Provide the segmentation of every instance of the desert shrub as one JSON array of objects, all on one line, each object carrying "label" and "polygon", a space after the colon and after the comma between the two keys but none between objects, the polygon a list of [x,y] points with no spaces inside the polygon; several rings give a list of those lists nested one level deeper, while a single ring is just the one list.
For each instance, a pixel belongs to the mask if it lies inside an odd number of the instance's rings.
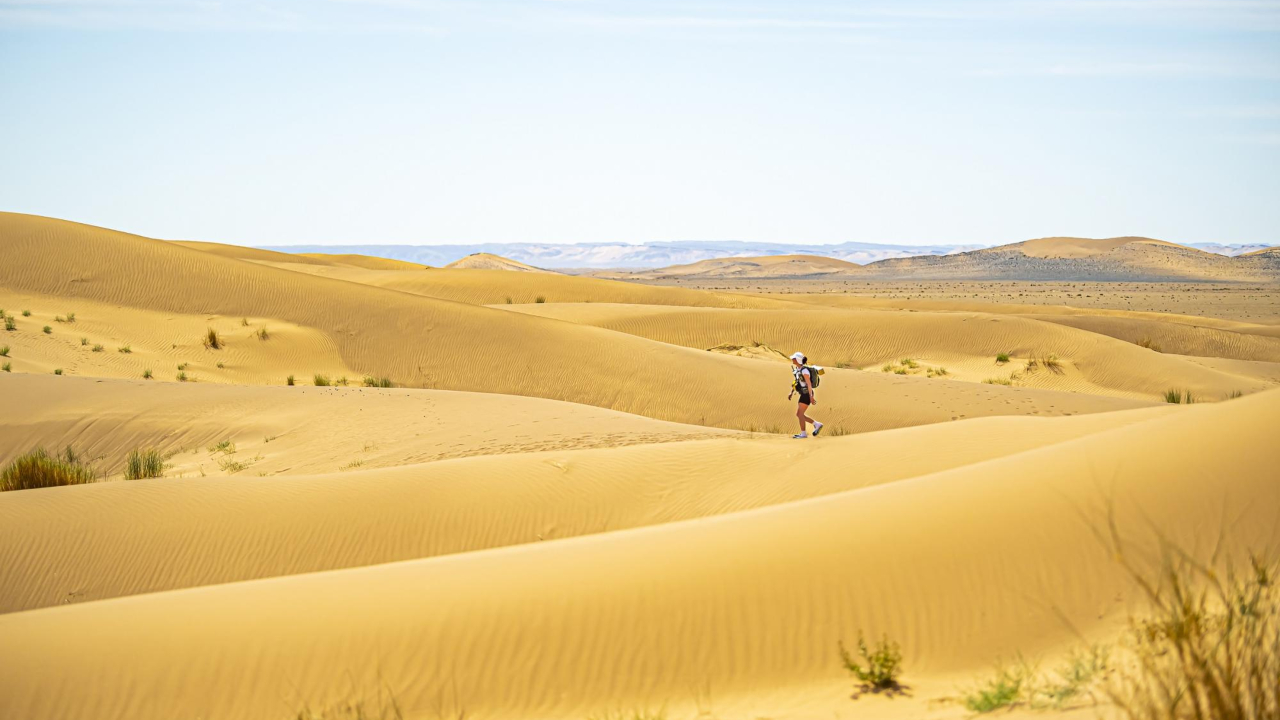
[{"label": "desert shrub", "polygon": [[1056,354],[1050,354],[1041,360],[1043,365],[1052,372],[1060,374],[1063,370],[1061,361]]},{"label": "desert shrub", "polygon": [[286,379],[286,384],[289,386],[295,386],[295,379],[293,375],[288,375]]},{"label": "desert shrub", "polygon": [[30,310],[23,310],[22,312],[22,316],[25,317],[30,317],[32,313],[31,312]]},{"label": "desert shrub", "polygon": [[235,454],[237,451],[236,445],[232,440],[228,439],[207,447],[207,451],[211,454]]},{"label": "desert shrub", "polygon": [[63,369],[59,368],[58,368],[53,371],[53,374],[60,376],[63,375]]},{"label": "desert shrub", "polygon": [[16,331],[16,322],[14,318],[10,316],[4,317],[5,327],[6,331]]},{"label": "desert shrub", "polygon": [[908,375],[909,373],[907,367],[899,367],[894,370],[894,374],[901,375]]},{"label": "desert shrub", "polygon": [[372,376],[364,376],[363,381],[364,387],[392,388],[394,383],[388,378],[384,377],[380,378],[376,378]]},{"label": "desert shrub", "polygon": [[838,361],[835,366],[839,369],[848,369],[856,367],[852,362],[846,360],[844,361]]},{"label": "desert shrub", "polygon": [[188,382],[189,378],[185,371],[179,371],[176,376],[176,380],[180,382]]},{"label": "desert shrub", "polygon": [[164,477],[164,459],[158,450],[152,449],[135,449],[129,453],[126,460],[125,479],[129,480]]},{"label": "desert shrub", "polygon": [[185,362],[178,365],[177,365],[176,369],[179,371],[183,371],[187,368],[189,364]]},{"label": "desert shrub", "polygon": [[898,678],[901,672],[901,654],[899,644],[890,641],[885,635],[872,649],[868,644],[860,631],[857,646],[859,658],[854,658],[841,641],[838,645],[840,657],[843,665],[855,678],[873,691],[880,691],[899,687]]},{"label": "desert shrub", "polygon": [[1183,395],[1181,390],[1175,389],[1170,389],[1165,391],[1164,396],[1165,403],[1176,404],[1181,404],[1183,401]]},{"label": "desert shrub", "polygon": [[982,383],[987,384],[1008,386],[1012,385],[1012,378],[994,377],[983,379]]},{"label": "desert shrub", "polygon": [[1243,392],[1239,390],[1234,390],[1225,398],[1229,400],[1231,399],[1235,399],[1239,398],[1243,396]]},{"label": "desert shrub", "polygon": [[1023,700],[1024,692],[1030,683],[1032,672],[1023,662],[1012,666],[999,665],[992,676],[981,681],[962,696],[962,703],[967,710],[976,713],[986,713],[1013,706]]},{"label": "desert shrub", "polygon": [[7,344],[3,346],[0,346],[0,357],[9,357],[10,348]]},{"label": "desert shrub", "polygon": [[99,353],[104,351],[104,346],[100,344],[95,344],[91,350],[92,352]]},{"label": "desert shrub", "polygon": [[1094,686],[1104,677],[1108,670],[1109,649],[1102,645],[1092,645],[1084,650],[1073,652],[1068,658],[1065,664],[1056,671],[1055,677],[1033,685],[1030,694],[1031,707],[1042,708],[1063,709],[1072,703],[1086,697],[1092,698],[1094,694]]},{"label": "desert shrub", "polygon": [[996,364],[1002,364],[1010,362],[1010,354],[1002,352],[997,354],[996,359]]},{"label": "desert shrub", "polygon": [[1158,352],[1162,352],[1160,346],[1157,344],[1149,337],[1145,337],[1137,341],[1138,346]]},{"label": "desert shrub", "polygon": [[131,354],[132,350],[130,345],[126,345],[118,347],[118,352],[124,354]]},{"label": "desert shrub", "polygon": [[918,362],[911,358],[904,358],[900,360],[900,364],[904,367],[914,369],[918,368]]},{"label": "desert shrub", "polygon": [[42,331],[46,334],[51,334],[52,332],[52,328],[53,327],[47,325],[43,326]]},{"label": "desert shrub", "polygon": [[225,367],[223,362],[219,361],[215,366],[219,369],[224,369],[224,367]]},{"label": "desert shrub", "polygon": [[67,314],[66,319],[66,323],[74,323],[76,320],[76,314],[73,312]]},{"label": "desert shrub", "polygon": [[1033,357],[1028,359],[1025,368],[1025,373],[1034,373],[1038,370],[1039,366],[1039,361]]},{"label": "desert shrub", "polygon": [[240,324],[244,327],[248,327],[250,324],[249,320],[246,318],[242,318],[242,323]]},{"label": "desert shrub", "polygon": [[264,341],[269,339],[270,335],[268,329],[264,326],[257,331],[257,336],[260,340]]},{"label": "desert shrub", "polygon": [[0,368],[4,372],[11,372],[11,362],[5,362]]},{"label": "desert shrub", "polygon": [[511,296],[506,296],[505,300],[505,304],[509,305],[513,303],[512,298]]},{"label": "desert shrub", "polygon": [[1105,686],[1107,696],[1123,715],[1134,720],[1187,720],[1205,718],[1232,720],[1263,720],[1280,717],[1280,591],[1277,586],[1280,563],[1252,556],[1242,572],[1233,562],[1204,564],[1163,540],[1159,569],[1150,575],[1131,564],[1112,525],[1112,541],[1116,557],[1147,601],[1148,614],[1130,618],[1122,648],[1129,662],[1118,663]]},{"label": "desert shrub", "polygon": [[939,367],[935,368],[929,368],[927,372],[927,377],[941,377],[946,376],[949,374],[945,367]]},{"label": "desert shrub", "polygon": [[50,455],[41,447],[15,459],[0,474],[0,491],[29,489],[89,483],[95,481],[95,473],[69,446],[61,456]]},{"label": "desert shrub", "polygon": [[348,377],[343,376],[338,378],[334,382],[335,385],[344,386],[344,387],[349,385]]},{"label": "desert shrub", "polygon": [[330,379],[326,376],[322,374],[316,374],[313,378],[313,383],[315,386],[324,387],[330,386]]},{"label": "desert shrub", "polygon": [[894,365],[891,363],[887,363],[882,366],[882,372],[887,373],[894,371]]},{"label": "desert shrub", "polygon": [[55,317],[55,322],[61,323],[65,323],[67,319],[63,316],[59,315]]},{"label": "desert shrub", "polygon": [[203,342],[204,347],[217,350],[223,348],[223,341],[217,332],[212,328],[208,328],[204,337]]},{"label": "desert shrub", "polygon": [[142,376],[145,379],[153,379],[153,373],[151,369],[144,369]]},{"label": "desert shrub", "polygon": [[540,295],[536,297],[535,302],[539,304],[542,304],[546,302],[546,300],[545,296]]},{"label": "desert shrub", "polygon": [[87,337],[84,337],[80,338],[80,345],[83,346],[87,346],[88,344],[88,339]]}]

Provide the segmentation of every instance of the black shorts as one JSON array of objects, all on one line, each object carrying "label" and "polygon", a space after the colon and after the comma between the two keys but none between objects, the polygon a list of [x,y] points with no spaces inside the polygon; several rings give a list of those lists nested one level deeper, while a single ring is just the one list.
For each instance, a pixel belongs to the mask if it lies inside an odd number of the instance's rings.
[{"label": "black shorts", "polygon": [[811,398],[809,394],[803,393],[799,397],[798,401],[800,404],[811,405]]}]

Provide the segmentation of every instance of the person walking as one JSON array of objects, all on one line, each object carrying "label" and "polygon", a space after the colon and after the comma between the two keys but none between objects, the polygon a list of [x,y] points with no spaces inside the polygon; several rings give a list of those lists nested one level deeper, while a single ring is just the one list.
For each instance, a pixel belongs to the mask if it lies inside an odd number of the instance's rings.
[{"label": "person walking", "polygon": [[800,427],[800,433],[793,435],[793,439],[804,439],[808,437],[807,430],[807,425],[812,423],[813,427],[812,435],[816,437],[822,430],[823,424],[807,415],[807,411],[812,404],[816,406],[817,402],[813,369],[807,365],[807,358],[802,352],[796,352],[791,356],[793,379],[792,391],[788,399],[799,392],[799,401],[796,414]]}]

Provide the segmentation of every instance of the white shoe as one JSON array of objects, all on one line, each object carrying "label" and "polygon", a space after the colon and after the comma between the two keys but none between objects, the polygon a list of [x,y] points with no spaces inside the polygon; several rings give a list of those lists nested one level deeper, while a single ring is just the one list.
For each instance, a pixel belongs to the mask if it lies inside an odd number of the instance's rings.
[{"label": "white shoe", "polygon": [[823,427],[824,427],[822,423],[815,421],[814,426],[813,432],[813,436],[818,436]]},{"label": "white shoe", "polygon": [[803,433],[792,435],[793,439],[805,439],[808,437],[807,434],[802,432]]}]

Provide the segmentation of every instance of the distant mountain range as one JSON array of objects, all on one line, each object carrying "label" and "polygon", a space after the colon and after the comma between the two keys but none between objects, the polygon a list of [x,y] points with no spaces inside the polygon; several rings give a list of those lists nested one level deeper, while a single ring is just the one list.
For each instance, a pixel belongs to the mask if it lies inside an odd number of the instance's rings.
[{"label": "distant mountain range", "polygon": [[434,245],[324,245],[258,246],[264,249],[293,253],[353,254],[377,256],[441,267],[479,252],[496,255],[540,268],[557,269],[635,269],[663,267],[725,257],[772,256],[801,254],[822,256],[862,264],[888,259],[928,255],[944,255],[985,247],[981,245],[942,244],[925,246],[850,242],[824,245],[820,244],[759,243],[735,241],[673,241],[641,244],[609,243],[560,244],[550,243],[501,243]]},{"label": "distant mountain range", "polygon": [[1186,245],[1198,249],[1208,252],[1221,255],[1232,256],[1232,257],[1276,247],[1272,245],[1255,243],[1250,244],[1194,243]]}]

